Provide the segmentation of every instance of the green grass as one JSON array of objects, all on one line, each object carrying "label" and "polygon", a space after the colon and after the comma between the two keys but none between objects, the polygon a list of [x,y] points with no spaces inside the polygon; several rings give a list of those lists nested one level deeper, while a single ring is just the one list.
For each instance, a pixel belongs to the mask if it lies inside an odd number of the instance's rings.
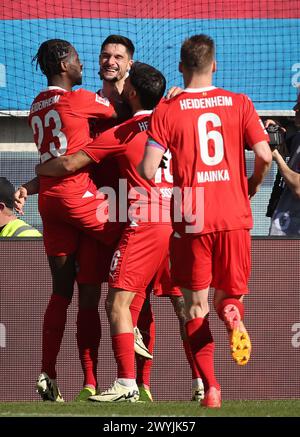
[{"label": "green grass", "polygon": [[196,402],[168,402],[138,403],[134,404],[126,403],[111,404],[107,403],[73,402],[59,404],[48,402],[5,402],[0,403],[0,417],[85,417],[89,416],[104,417],[135,417],[139,416],[144,417],[209,417],[300,417],[300,400],[281,400],[279,401],[224,401],[221,409],[217,410],[202,408]]}]

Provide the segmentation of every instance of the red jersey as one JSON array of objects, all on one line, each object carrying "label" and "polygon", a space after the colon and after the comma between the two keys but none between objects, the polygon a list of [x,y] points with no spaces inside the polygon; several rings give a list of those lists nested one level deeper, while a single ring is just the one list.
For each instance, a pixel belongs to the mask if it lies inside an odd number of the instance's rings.
[{"label": "red jersey", "polygon": [[251,101],[246,95],[233,93],[216,87],[209,87],[200,89],[187,89],[172,99],[162,101],[154,110],[148,132],[149,137],[148,146],[167,148],[171,151],[173,159],[174,187],[174,211],[172,207],[173,228],[180,233],[191,233],[200,234],[223,230],[248,229],[252,228],[252,217],[248,193],[248,184],[246,172],[244,148],[246,143],[250,148],[259,141],[268,140],[268,136]]},{"label": "red jersey", "polygon": [[[131,221],[161,223],[170,221],[170,201],[172,193],[172,176],[169,168],[165,169],[158,169],[155,180],[147,181],[140,176],[136,169],[143,157],[147,135],[146,131],[148,127],[149,119],[151,111],[139,111],[129,120],[117,126],[102,133],[95,141],[82,150],[96,162],[98,162],[108,156],[115,156],[117,159],[122,180],[127,185],[125,195],[128,196],[128,205],[129,207],[128,216]],[[121,202],[125,200],[120,191]],[[170,165],[170,159],[167,164]]]},{"label": "red jersey", "polygon": [[[118,110],[118,119],[110,119],[103,122],[103,120],[92,120],[90,124],[91,129],[92,137],[95,138],[100,134],[105,131],[113,127],[117,124],[119,124],[127,120],[132,117],[132,113],[129,107],[123,100],[120,95],[119,99],[115,98],[112,101],[113,106]],[[106,98],[101,88],[97,92],[98,95],[103,98]]]},{"label": "red jersey", "polygon": [[[83,89],[79,89],[75,91],[67,91],[61,88],[51,86],[37,96],[32,103],[29,116],[29,123],[32,128],[34,135],[34,140],[40,154],[40,160],[42,163],[59,156],[73,154],[81,149],[92,140],[89,127],[89,119],[96,118],[111,118],[115,112],[108,100],[96,94]],[[81,196],[88,190],[94,189],[94,185],[89,176],[89,168],[85,168],[69,176],[61,177],[52,177],[40,176],[40,193],[61,197],[66,197]]]},{"label": "red jersey", "polygon": [[[114,157],[107,158],[98,165],[93,166],[92,178],[98,188],[105,187],[110,187],[114,189],[117,194],[118,190],[120,174],[118,163]],[[131,117],[130,112],[128,112],[127,117],[123,119],[118,112],[118,119],[111,119],[103,120],[95,119],[90,122],[91,132],[92,136],[94,139],[100,135],[105,131],[117,125]],[[122,105],[127,106],[120,97],[120,100],[115,103],[113,101],[115,107],[119,107]],[[105,97],[102,88],[97,91],[98,96]],[[121,113],[125,113],[124,109]]]}]

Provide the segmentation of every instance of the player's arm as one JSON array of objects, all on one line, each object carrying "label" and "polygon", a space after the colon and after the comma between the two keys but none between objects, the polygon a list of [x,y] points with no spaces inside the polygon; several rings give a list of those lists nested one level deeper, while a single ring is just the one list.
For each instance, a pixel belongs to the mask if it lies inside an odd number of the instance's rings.
[{"label": "player's arm", "polygon": [[266,175],[269,171],[271,166],[272,160],[272,154],[269,145],[267,141],[261,141],[254,144],[252,148],[255,154],[255,158],[253,174],[248,180],[248,193],[250,199],[257,193]]},{"label": "player's arm", "polygon": [[280,172],[286,184],[295,196],[299,199],[300,197],[300,174],[292,170],[287,164],[277,149],[275,149],[272,153],[273,158],[276,162],[278,166]]},{"label": "player's arm", "polygon": [[248,179],[248,194],[250,199],[257,193],[265,177],[271,168],[272,160],[272,155],[269,143],[270,139],[264,126],[257,113],[251,100],[247,96],[243,95],[244,129],[245,143],[248,144],[255,154],[254,168],[253,173]]},{"label": "player's arm", "polygon": [[151,138],[148,138],[146,145],[144,154],[142,162],[138,165],[137,170],[138,172],[144,179],[149,180],[153,179],[158,168],[163,158],[165,152],[165,148],[159,144]]},{"label": "player's arm", "polygon": [[37,176],[43,176],[60,177],[72,174],[78,170],[93,162],[93,161],[84,151],[80,150],[74,154],[59,157],[46,162],[42,164],[38,164],[35,169]]},{"label": "player's arm", "polygon": [[98,163],[107,156],[115,156],[123,153],[126,149],[126,145],[117,143],[115,144],[110,144],[111,138],[108,134],[114,130],[110,130],[104,133],[81,150],[73,154],[59,157],[36,166],[36,174],[40,176],[62,177],[71,174],[92,163]]}]

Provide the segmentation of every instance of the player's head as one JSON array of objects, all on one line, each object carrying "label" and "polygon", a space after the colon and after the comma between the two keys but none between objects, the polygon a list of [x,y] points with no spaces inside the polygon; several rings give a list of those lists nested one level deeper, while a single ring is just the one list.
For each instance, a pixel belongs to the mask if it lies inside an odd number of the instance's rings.
[{"label": "player's head", "polygon": [[135,49],[134,45],[130,39],[121,35],[110,35],[102,42],[99,58],[99,73],[101,80],[104,80],[108,82],[118,82],[125,78],[133,63],[133,57]]},{"label": "player's head", "polygon": [[166,80],[162,73],[153,67],[147,64],[139,62],[135,62],[132,66],[129,72],[129,75],[126,79],[123,92],[122,94],[126,102],[130,104],[132,98],[137,95],[144,110],[151,110],[157,105],[163,96],[166,88]]},{"label": "player's head", "polygon": [[14,197],[15,189],[13,185],[9,180],[4,177],[0,177],[0,212],[2,212],[5,208],[5,207],[11,210],[13,210],[14,206]]},{"label": "player's head", "polygon": [[72,83],[72,85],[81,85],[82,81],[82,65],[80,62],[78,54],[74,47],[67,41],[59,39],[51,39],[43,42],[40,46],[37,53],[33,59],[39,66],[44,75],[49,79],[56,75],[66,74]]},{"label": "player's head", "polygon": [[182,45],[180,54],[181,56],[181,60],[179,65],[179,69],[181,72],[185,72],[201,74],[206,74],[215,71],[215,46],[214,42],[212,38],[208,36],[203,34],[198,34],[200,35],[195,35],[185,40]]}]

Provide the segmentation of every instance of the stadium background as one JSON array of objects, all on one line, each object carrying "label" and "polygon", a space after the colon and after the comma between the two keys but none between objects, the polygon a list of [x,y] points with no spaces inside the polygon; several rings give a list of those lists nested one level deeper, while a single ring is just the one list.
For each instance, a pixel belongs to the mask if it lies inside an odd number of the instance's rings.
[{"label": "stadium background", "polygon": [[[99,89],[98,66],[99,47],[104,38],[112,33],[120,33],[132,39],[136,47],[135,59],[150,63],[165,73],[169,86],[183,84],[177,70],[180,44],[186,37],[196,33],[206,33],[216,39],[218,70],[215,76],[215,85],[249,94],[261,116],[280,119],[288,127],[292,125],[294,104],[300,80],[299,36],[300,32],[300,0],[222,1],[218,0],[196,2],[189,0],[168,1],[164,0],[135,1],[129,0],[94,1],[22,0],[8,1],[0,0],[0,175],[8,177],[16,186],[34,176],[34,166],[38,160],[31,133],[26,122],[27,111],[33,98],[46,84],[45,78],[31,61],[42,41],[51,38],[68,39],[77,49],[84,66],[83,87],[92,90]],[[299,244],[298,240],[259,240],[254,241],[253,294],[248,303],[253,316],[249,321],[254,334],[260,358],[250,363],[246,371],[240,370],[240,375],[248,375],[250,383],[247,389],[230,388],[229,380],[238,373],[227,360],[227,342],[217,358],[226,389],[225,396],[231,398],[299,397],[299,389],[294,386],[294,375],[298,373],[295,360],[299,359],[297,341],[292,345],[292,330],[299,319]],[[41,242],[19,243],[0,241],[0,333],[6,337],[5,347],[0,346],[1,362],[13,372],[1,387],[0,400],[10,396],[13,376],[20,371],[24,378],[24,394],[17,400],[35,398],[30,391],[39,368],[40,337],[42,316],[50,291],[50,280]],[[176,359],[176,367],[186,384],[179,390],[181,399],[189,398],[189,379],[184,357],[168,346],[166,351],[158,350],[153,382],[157,385],[158,397],[165,396],[159,392],[161,377],[167,378],[172,359]],[[276,171],[274,164],[260,192],[253,200],[254,228],[251,235],[265,237],[268,233],[269,221],[265,214]],[[74,373],[70,373],[74,386],[80,387],[81,378],[74,340],[74,303],[60,359],[62,380],[74,367]],[[159,321],[158,336],[158,349],[167,329],[172,326],[177,345],[177,325],[168,305],[158,302],[155,306]],[[41,230],[41,224],[37,209],[37,200],[35,196],[28,201],[25,219]],[[108,331],[103,351],[106,361],[110,350]],[[250,173],[253,163],[252,154],[247,151],[247,168]],[[279,317],[277,308],[287,308]],[[11,400],[15,400],[21,395],[16,392]],[[72,396],[71,388],[66,397]],[[266,324],[269,329],[265,338]],[[285,366],[289,364],[288,376]]]}]

